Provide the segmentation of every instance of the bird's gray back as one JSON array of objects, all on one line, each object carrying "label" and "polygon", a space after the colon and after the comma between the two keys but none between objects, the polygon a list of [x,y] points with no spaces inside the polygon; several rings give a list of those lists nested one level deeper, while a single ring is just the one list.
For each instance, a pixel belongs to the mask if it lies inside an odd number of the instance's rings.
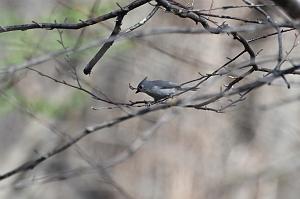
[{"label": "bird's gray back", "polygon": [[181,87],[180,86],[179,84],[173,82],[162,80],[154,80],[152,81],[145,81],[145,83],[152,86],[156,86],[161,88],[162,89],[177,88]]}]

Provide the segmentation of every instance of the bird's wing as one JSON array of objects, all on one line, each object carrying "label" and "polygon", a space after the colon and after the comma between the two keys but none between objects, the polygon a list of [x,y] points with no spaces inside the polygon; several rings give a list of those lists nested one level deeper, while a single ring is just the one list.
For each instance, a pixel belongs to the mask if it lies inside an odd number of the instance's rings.
[{"label": "bird's wing", "polygon": [[152,84],[161,88],[161,89],[165,89],[176,88],[180,87],[180,85],[176,83],[168,81],[160,80],[156,80],[152,81]]}]

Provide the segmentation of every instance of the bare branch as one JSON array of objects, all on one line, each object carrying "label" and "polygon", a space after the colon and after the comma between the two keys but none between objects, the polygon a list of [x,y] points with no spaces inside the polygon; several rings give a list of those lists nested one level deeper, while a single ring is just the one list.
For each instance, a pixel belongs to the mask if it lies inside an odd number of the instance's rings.
[{"label": "bare branch", "polygon": [[84,21],[80,21],[79,23],[70,24],[66,23],[38,23],[33,21],[33,23],[31,24],[26,24],[7,26],[1,26],[0,29],[0,33],[13,31],[20,30],[25,31],[23,30],[36,29],[44,29],[48,30],[59,29],[80,29],[88,26],[93,25],[98,23],[109,19],[114,18],[124,13],[124,10],[130,11],[136,9],[136,8],[146,4],[152,0],[136,0],[131,3],[121,9],[121,8],[110,12],[106,14],[93,18],[88,19]]},{"label": "bare branch", "polygon": [[118,35],[121,30],[121,27],[123,18],[127,13],[127,11],[123,11],[125,12],[121,14],[117,17],[116,21],[115,26],[108,40],[110,41],[105,42],[104,44],[96,54],[89,62],[85,67],[83,71],[86,75],[90,74],[92,69],[95,65],[102,57],[106,52],[112,45],[114,42],[114,40],[110,40],[109,39],[114,37]]}]

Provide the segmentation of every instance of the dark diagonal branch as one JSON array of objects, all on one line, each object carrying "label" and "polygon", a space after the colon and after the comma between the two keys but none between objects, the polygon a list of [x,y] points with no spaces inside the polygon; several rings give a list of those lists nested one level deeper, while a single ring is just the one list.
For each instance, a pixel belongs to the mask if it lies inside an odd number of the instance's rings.
[{"label": "dark diagonal branch", "polygon": [[[101,59],[106,52],[112,45],[114,42],[116,37],[117,37],[121,30],[122,21],[124,16],[128,13],[127,10],[124,9],[124,13],[123,13],[117,17],[116,21],[115,26],[111,34],[106,43],[104,43],[104,44],[94,57],[90,61],[84,69],[84,74],[90,74],[92,69],[97,62]],[[124,34],[128,33],[136,29],[145,24],[148,20],[152,18],[159,8],[157,5],[146,17],[138,23],[134,25],[125,31]]]},{"label": "dark diagonal branch", "polygon": [[121,29],[122,21],[124,17],[127,13],[127,11],[123,11],[125,12],[121,14],[116,18],[116,21],[115,26],[107,42],[105,43],[104,44],[96,54],[89,62],[86,66],[83,71],[86,75],[90,74],[92,69],[95,65],[102,57],[112,45],[114,42],[114,40],[109,39],[113,37],[114,37],[120,33]]}]

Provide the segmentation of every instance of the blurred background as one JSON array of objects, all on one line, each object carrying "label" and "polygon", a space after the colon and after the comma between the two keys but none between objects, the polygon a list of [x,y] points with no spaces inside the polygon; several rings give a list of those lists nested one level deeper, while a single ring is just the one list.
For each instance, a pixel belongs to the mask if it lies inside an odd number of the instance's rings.
[{"label": "blurred background", "polygon": [[[267,198],[284,198],[288,199],[299,198],[300,192],[300,153],[299,101],[300,97],[298,76],[286,76],[292,87],[288,90],[283,80],[279,79],[269,85],[254,91],[243,101],[221,113],[194,109],[178,108],[167,109],[136,118],[89,135],[72,147],[42,163],[32,170],[24,172],[7,179],[0,181],[0,198],[141,198],[145,199],[220,198]],[[97,64],[89,76],[85,76],[82,71],[85,65],[99,49],[99,42],[108,37],[113,29],[115,20],[111,19],[81,30],[46,30],[38,29],[0,33],[0,163],[0,174],[5,173],[25,162],[47,153],[63,143],[65,134],[72,137],[86,127],[105,122],[140,108],[127,110],[116,108],[109,109],[110,105],[95,99],[86,93],[54,81],[25,67],[29,66],[53,78],[76,85],[76,74],[84,87],[105,98],[119,102],[142,100],[150,100],[149,96],[138,94],[128,88],[129,83],[135,87],[146,76],[150,79],[161,79],[181,83],[200,77],[199,73],[204,74],[211,73],[243,50],[242,46],[229,35],[195,34],[166,34],[118,40]],[[116,1],[102,0],[55,0],[49,1],[27,0],[0,0],[0,16],[1,26],[38,22],[76,23],[82,20],[107,13],[118,8]],[[201,27],[190,20],[177,17],[160,9],[149,21],[137,30],[144,31],[167,27]],[[260,60],[271,60],[261,65],[272,68],[276,62],[277,48],[277,37],[273,36],[250,43]],[[210,80],[201,85],[199,91],[185,94],[183,97],[216,92],[231,80],[229,74]],[[242,7],[234,9],[222,9],[211,12],[215,14],[233,16],[245,19],[257,20],[263,17],[252,9]],[[149,4],[131,12],[123,19],[122,31],[144,19],[154,7]],[[233,5],[245,5],[242,1],[214,0],[196,0],[193,5],[195,9],[207,9]],[[283,34],[284,53],[294,48],[288,57],[290,59],[299,57],[299,48],[293,46],[297,40],[298,31],[291,31]],[[287,16],[269,0],[254,3],[271,5],[265,8],[277,22],[288,20]],[[246,39],[252,39],[274,31],[273,29],[243,33]],[[221,24],[225,21],[233,27],[244,22],[219,18],[210,18]],[[246,54],[229,66],[233,67],[250,59]],[[244,79],[246,83],[264,75],[258,73]],[[220,109],[224,101],[218,101],[212,106]],[[182,5],[190,6],[192,2],[188,0],[181,0]],[[118,0],[119,5],[127,5],[130,1]],[[139,146],[136,150],[130,151],[135,143]],[[76,47],[74,52],[65,49]]]}]

